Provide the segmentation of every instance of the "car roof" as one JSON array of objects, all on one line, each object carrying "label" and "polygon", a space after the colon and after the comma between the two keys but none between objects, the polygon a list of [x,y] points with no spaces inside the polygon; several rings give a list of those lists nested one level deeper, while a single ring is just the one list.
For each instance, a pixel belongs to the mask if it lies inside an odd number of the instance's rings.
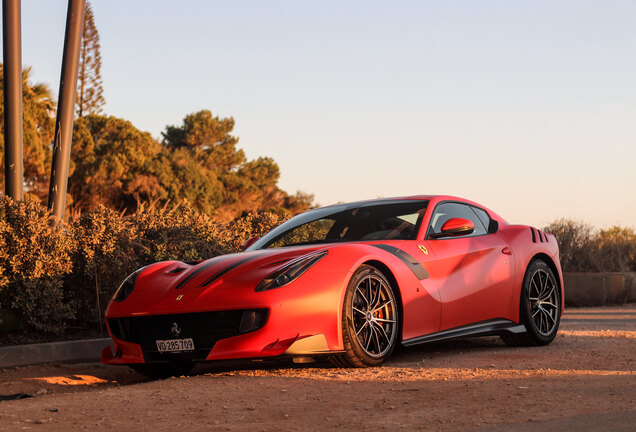
[{"label": "car roof", "polygon": [[388,203],[392,201],[424,200],[432,201],[435,204],[444,201],[453,201],[460,202],[476,206],[482,208],[487,211],[490,217],[501,222],[506,222],[503,218],[496,213],[485,206],[476,202],[463,198],[450,195],[417,195],[393,197],[380,198],[365,200],[350,202],[343,202],[321,207],[319,208],[325,208],[346,205],[361,205],[375,203]]},{"label": "car roof", "polygon": [[[325,206],[321,206],[320,208],[332,207],[342,205],[348,205],[367,204],[376,202],[379,203],[387,203],[393,201],[423,200],[434,201],[444,201],[448,200],[453,201],[459,201],[463,202],[472,203],[472,202],[463,198],[446,195],[413,195],[409,196],[385,197],[380,198],[356,201],[348,202],[340,202]],[[474,203],[473,204],[481,206],[481,205]]]}]

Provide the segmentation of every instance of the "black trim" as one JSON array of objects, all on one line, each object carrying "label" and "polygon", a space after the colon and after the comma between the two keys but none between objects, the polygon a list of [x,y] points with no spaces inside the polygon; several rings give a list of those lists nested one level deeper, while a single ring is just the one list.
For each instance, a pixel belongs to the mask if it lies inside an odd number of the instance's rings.
[{"label": "black trim", "polygon": [[[407,205],[420,208],[416,212],[420,212],[412,235],[407,238],[401,238],[398,240],[416,240],[430,203],[430,199],[385,199],[383,200],[374,200],[335,205],[314,209],[298,215],[275,228],[250,246],[246,251],[267,249],[284,235],[292,230],[308,223],[333,216],[340,213],[369,207]],[[356,239],[351,239],[331,238],[328,232],[327,238],[315,242],[311,242],[312,244],[345,243],[343,242],[357,243],[366,240]],[[341,223],[335,223],[328,231],[344,229]],[[276,247],[278,248],[299,246],[307,243],[297,243]],[[380,238],[378,240],[393,240]]]},{"label": "black trim", "polygon": [[526,331],[524,324],[518,324],[506,319],[496,319],[451,329],[406,340],[401,343],[405,346],[408,346],[454,338],[493,335],[504,333],[522,333]]},{"label": "black trim", "polygon": [[217,259],[212,259],[203,265],[203,263],[191,273],[178,283],[175,289],[179,290],[185,286],[189,282],[200,273],[213,265],[217,264],[222,261],[224,261],[228,257],[224,257]]},{"label": "black trim", "polygon": [[206,270],[214,265],[224,261],[230,257],[227,255],[221,255],[223,256],[216,257],[211,259],[205,263],[199,264],[195,270],[180,281],[174,289],[181,289],[189,282],[193,279],[203,271]]},{"label": "black trim", "polygon": [[530,227],[530,228],[532,235],[532,242],[535,243],[536,243],[536,238],[534,230],[534,228]]},{"label": "black trim", "polygon": [[396,247],[385,244],[374,244],[370,245],[378,248],[390,253],[400,259],[415,275],[420,281],[429,277],[429,274],[419,261],[418,261],[412,256],[406,252]]},{"label": "black trim", "polygon": [[198,286],[200,288],[206,286],[212,283],[221,277],[228,272],[242,264],[254,258],[254,255],[249,257],[245,258],[234,263],[217,272],[210,277]]},{"label": "black trim", "polygon": [[[216,343],[220,340],[256,330],[263,327],[267,321],[268,313],[267,309],[249,309],[245,310],[212,311],[191,313],[108,318],[108,326],[114,338],[140,345],[145,363],[153,363],[187,361],[204,361]],[[178,339],[181,338],[193,338],[195,351],[162,353],[157,350],[156,340],[165,340]],[[179,330],[179,334],[174,334],[172,328],[176,326]]]},{"label": "black trim", "polygon": [[499,222],[494,219],[490,218],[490,224],[489,222],[488,232],[489,234],[493,234],[497,232],[499,228]]}]

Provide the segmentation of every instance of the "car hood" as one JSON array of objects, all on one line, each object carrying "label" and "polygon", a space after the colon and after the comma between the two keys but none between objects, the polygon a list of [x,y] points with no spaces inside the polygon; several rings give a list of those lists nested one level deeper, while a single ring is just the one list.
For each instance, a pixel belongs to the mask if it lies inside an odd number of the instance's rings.
[{"label": "car hood", "polygon": [[[329,254],[313,266],[311,270],[347,275],[361,256],[377,256],[385,252],[369,243],[339,243],[287,247],[249,251],[219,256],[200,262],[190,263],[175,261],[165,261],[149,265],[140,272],[132,292],[123,302],[111,302],[106,312],[107,317],[205,311],[220,305],[233,305],[229,308],[255,308],[266,307],[268,301],[284,301],[285,291],[276,289],[259,292],[255,291],[259,283],[292,262],[311,254],[327,250]],[[300,278],[306,280],[313,278],[309,275]]]},{"label": "car hood", "polygon": [[164,284],[172,289],[179,290],[205,289],[230,280],[236,280],[238,276],[241,280],[262,279],[288,263],[319,250],[324,250],[324,247],[296,247],[294,248],[283,248],[251,251],[218,256],[192,265],[181,262],[172,262],[172,265],[162,267],[155,272],[151,267],[141,274],[138,282],[142,282],[147,277],[161,277],[165,280]]},{"label": "car hood", "polygon": [[328,249],[329,246],[322,245],[258,250],[218,256],[207,260],[195,263],[188,263],[177,261],[170,261],[155,263],[143,269],[136,280],[135,287],[130,298],[144,296],[147,301],[162,293],[171,296],[189,294],[218,289],[233,289],[244,288],[255,289],[259,282],[287,264],[317,251]]},{"label": "car hood", "polygon": [[210,299],[253,297],[254,290],[261,281],[291,262],[318,251],[329,249],[335,245],[308,246],[292,247],[250,251],[218,256],[201,262],[189,263],[177,261],[165,261],[152,264],[144,268],[138,276],[132,293],[121,303],[111,301],[106,313],[107,316],[138,315],[205,309]]}]

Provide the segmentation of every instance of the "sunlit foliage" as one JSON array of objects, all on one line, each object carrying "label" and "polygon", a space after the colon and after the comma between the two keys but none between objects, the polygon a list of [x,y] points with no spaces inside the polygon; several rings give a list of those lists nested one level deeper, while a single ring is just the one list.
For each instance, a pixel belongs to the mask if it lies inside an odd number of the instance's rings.
[{"label": "sunlit foliage", "polygon": [[[216,220],[197,210],[191,203],[184,201],[173,206],[165,206],[142,204],[132,214],[124,215],[99,205],[93,211],[80,214],[64,226],[49,228],[49,215],[44,206],[35,201],[15,202],[4,195],[0,200],[0,320],[9,315],[17,317],[22,327],[47,333],[61,333],[70,325],[79,328],[99,328],[105,308],[120,282],[135,269],[157,261],[170,260],[190,261],[206,259],[222,254],[239,251],[244,240],[254,236],[260,236],[285,220],[287,216],[264,212],[246,214],[230,222]],[[4,324],[0,321],[0,334]]]}]

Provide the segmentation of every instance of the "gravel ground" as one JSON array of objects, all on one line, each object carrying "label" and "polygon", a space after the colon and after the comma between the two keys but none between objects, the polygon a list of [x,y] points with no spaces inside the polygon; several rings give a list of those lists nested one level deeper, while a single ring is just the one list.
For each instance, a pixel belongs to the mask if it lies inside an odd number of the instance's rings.
[{"label": "gravel ground", "polygon": [[363,369],[337,369],[325,364],[295,365],[288,362],[240,362],[199,365],[189,377],[149,381],[126,368],[96,364],[46,365],[0,370],[0,396],[19,392],[36,396],[28,399],[0,402],[0,431],[33,430],[59,431],[93,429],[98,430],[172,430],[176,429],[238,431],[295,430],[506,430],[633,430],[636,421],[636,304],[617,307],[571,309],[566,311],[557,339],[548,347],[508,348],[496,337],[478,338],[436,343],[400,351],[383,367]]}]

